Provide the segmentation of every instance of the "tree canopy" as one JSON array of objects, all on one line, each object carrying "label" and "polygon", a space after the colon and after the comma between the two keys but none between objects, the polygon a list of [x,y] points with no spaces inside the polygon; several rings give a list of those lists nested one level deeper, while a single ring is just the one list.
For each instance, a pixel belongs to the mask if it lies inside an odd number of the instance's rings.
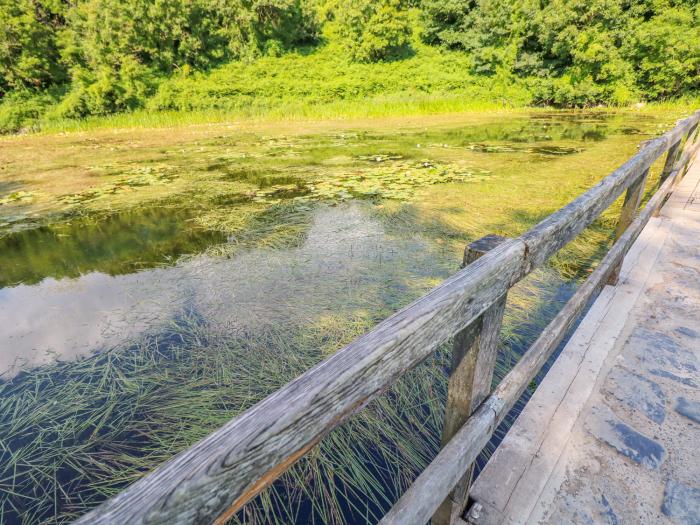
[{"label": "tree canopy", "polygon": [[176,75],[182,76],[238,61],[245,63],[290,52],[308,53],[318,46],[335,46],[348,62],[364,63],[403,60],[418,46],[430,46],[469,57],[470,75],[507,77],[526,81],[535,103],[571,106],[665,99],[700,91],[700,4],[695,0],[401,0],[115,0],[0,0],[0,98],[15,100],[49,94],[57,101],[55,113],[68,117],[108,113],[142,107],[163,80]]}]

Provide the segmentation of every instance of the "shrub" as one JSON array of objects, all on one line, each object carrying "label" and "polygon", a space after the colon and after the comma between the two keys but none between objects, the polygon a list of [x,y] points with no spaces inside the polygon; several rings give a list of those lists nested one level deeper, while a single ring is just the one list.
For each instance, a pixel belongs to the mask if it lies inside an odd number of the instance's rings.
[{"label": "shrub", "polygon": [[412,29],[408,13],[402,4],[401,0],[353,0],[349,2],[344,2],[338,10],[339,33],[350,56],[354,60],[360,62],[375,62],[399,56],[408,50],[412,33]]},{"label": "shrub", "polygon": [[[59,58],[57,39],[57,29],[62,26],[63,3],[59,1],[0,0],[0,95],[12,89],[35,88],[44,88],[65,80],[65,69]],[[20,94],[20,99],[26,96]]]},{"label": "shrub", "polygon": [[11,133],[15,133],[27,129],[31,129],[35,127],[38,121],[50,105],[55,103],[58,94],[54,92],[38,92],[26,89],[20,89],[6,95],[0,104],[0,133],[4,134]]}]

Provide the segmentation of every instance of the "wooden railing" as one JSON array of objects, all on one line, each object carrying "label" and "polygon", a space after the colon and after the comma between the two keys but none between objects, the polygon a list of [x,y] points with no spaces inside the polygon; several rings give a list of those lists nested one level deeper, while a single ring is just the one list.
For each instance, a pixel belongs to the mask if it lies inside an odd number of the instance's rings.
[{"label": "wooden railing", "polygon": [[[81,524],[223,523],[349,416],[368,404],[450,338],[454,337],[453,365],[450,377],[442,449],[380,523],[384,524],[423,524],[432,518],[439,525],[457,522],[464,511],[473,462],[496,428],[567,333],[591,297],[608,282],[614,283],[624,256],[651,216],[655,214],[686,169],[697,147],[698,111],[661,137],[646,142],[632,158],[584,194],[515,240],[491,236],[471,244],[465,254],[465,266],[442,284],[237,417],[78,520]],[[489,393],[506,295],[512,286],[551,257],[589,225],[626,190],[614,246],[520,360],[493,392]],[[650,165],[668,151],[660,186],[644,209],[636,214]]]}]

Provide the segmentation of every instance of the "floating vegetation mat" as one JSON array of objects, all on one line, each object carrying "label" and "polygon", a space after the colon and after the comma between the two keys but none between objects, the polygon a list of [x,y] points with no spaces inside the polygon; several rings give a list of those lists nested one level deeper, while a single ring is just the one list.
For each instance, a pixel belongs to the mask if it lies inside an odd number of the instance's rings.
[{"label": "floating vegetation mat", "polygon": [[427,160],[418,162],[393,162],[390,167],[370,169],[351,174],[340,174],[333,177],[306,184],[295,183],[291,184],[273,185],[257,191],[253,200],[257,202],[278,203],[284,198],[291,198],[296,202],[321,201],[341,202],[354,198],[369,198],[401,200],[405,201],[415,198],[417,190],[426,186],[456,182],[481,182],[489,172],[482,169],[478,174],[471,171],[451,166],[436,165]]},{"label": "floating vegetation mat", "polygon": [[[144,186],[162,185],[171,182],[177,176],[173,168],[169,166],[147,166],[133,168],[117,178],[115,182],[103,185],[97,188],[92,188],[81,191],[77,193],[63,195],[59,197],[60,201],[66,204],[78,204],[83,203],[132,189]],[[111,166],[99,166],[90,168],[96,172],[104,171]]]},{"label": "floating vegetation mat", "polygon": [[28,201],[33,200],[36,196],[34,192],[22,191],[11,193],[5,197],[0,198],[0,206],[5,204],[17,202]]}]

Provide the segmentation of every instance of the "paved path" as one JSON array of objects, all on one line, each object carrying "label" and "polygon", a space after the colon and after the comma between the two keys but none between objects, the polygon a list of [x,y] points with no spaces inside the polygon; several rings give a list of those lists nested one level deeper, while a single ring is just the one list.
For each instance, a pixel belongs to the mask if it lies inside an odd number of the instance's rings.
[{"label": "paved path", "polygon": [[663,208],[660,218],[651,220],[627,256],[618,286],[605,288],[470,492],[482,508],[474,523],[617,524],[700,524],[700,165],[697,161]]}]

